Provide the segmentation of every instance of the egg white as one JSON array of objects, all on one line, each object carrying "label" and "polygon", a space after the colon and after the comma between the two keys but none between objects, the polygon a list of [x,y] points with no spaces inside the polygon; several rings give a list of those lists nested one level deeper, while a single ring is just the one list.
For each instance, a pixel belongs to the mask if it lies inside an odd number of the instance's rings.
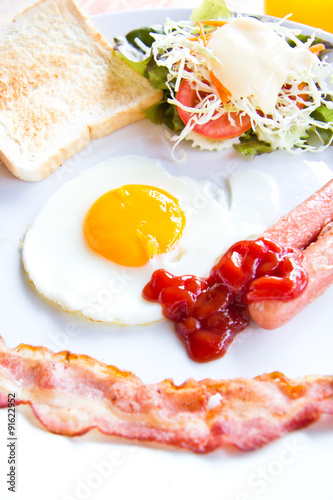
[{"label": "egg white", "polygon": [[[156,269],[162,268],[176,275],[191,274],[207,276],[216,259],[240,236],[233,223],[222,192],[214,193],[209,182],[200,182],[184,176],[173,176],[162,168],[158,160],[132,155],[109,159],[92,167],[64,185],[50,197],[27,231],[23,242],[22,261],[31,281],[40,293],[66,310],[75,311],[92,320],[128,325],[151,323],[163,319],[160,305],[146,301],[142,296],[142,290]],[[94,253],[86,243],[83,232],[83,225],[86,214],[93,203],[103,194],[126,184],[140,184],[153,186],[164,190],[177,198],[186,216],[186,223],[182,236],[172,251],[154,256],[146,265],[139,267],[127,267],[116,264]]]}]

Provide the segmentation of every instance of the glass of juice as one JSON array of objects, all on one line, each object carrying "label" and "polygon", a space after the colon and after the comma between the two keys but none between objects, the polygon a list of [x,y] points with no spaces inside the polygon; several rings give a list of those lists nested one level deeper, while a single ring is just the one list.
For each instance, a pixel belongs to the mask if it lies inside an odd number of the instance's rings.
[{"label": "glass of juice", "polygon": [[287,19],[301,23],[333,33],[333,0],[321,0],[317,1],[313,0],[265,0],[265,12],[266,14],[278,17],[283,17],[289,14],[293,14]]}]

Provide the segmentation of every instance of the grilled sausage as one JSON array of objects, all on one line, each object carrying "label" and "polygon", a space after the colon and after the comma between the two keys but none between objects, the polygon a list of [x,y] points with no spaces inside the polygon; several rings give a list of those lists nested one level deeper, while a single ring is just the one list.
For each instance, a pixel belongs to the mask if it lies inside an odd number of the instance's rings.
[{"label": "grilled sausage", "polygon": [[267,329],[274,329],[284,325],[306,306],[322,294],[333,282],[333,223],[333,181],[331,181],[285,216],[281,217],[277,223],[264,233],[266,235],[283,245],[288,245],[303,251],[304,259],[303,264],[308,274],[308,284],[304,292],[298,298],[287,301],[275,300],[266,300],[251,304],[249,310],[252,319],[261,327]]}]

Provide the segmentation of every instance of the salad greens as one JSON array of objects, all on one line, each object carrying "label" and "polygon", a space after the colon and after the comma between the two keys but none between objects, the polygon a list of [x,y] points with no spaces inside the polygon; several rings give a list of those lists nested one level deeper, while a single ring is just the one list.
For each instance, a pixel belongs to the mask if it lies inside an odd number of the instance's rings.
[{"label": "salad greens", "polygon": [[184,124],[180,118],[176,107],[168,103],[170,92],[166,84],[168,72],[167,68],[157,64],[153,55],[148,52],[155,40],[149,33],[164,33],[163,25],[153,25],[155,26],[139,28],[130,32],[124,37],[119,37],[115,38],[115,44],[114,48],[117,54],[129,63],[137,71],[148,79],[154,88],[163,90],[163,98],[160,102],[153,105],[145,112],[146,116],[156,125],[166,124],[172,131],[179,132],[184,128]]},{"label": "salad greens", "polygon": [[223,19],[228,18],[232,16],[232,14],[223,0],[203,0],[200,6],[194,9],[193,10],[191,15],[190,20],[194,22],[220,18]]},{"label": "salad greens", "polygon": [[[310,115],[315,119],[320,122],[328,124],[333,124],[333,109],[329,109],[326,107],[320,106]],[[329,128],[324,128],[317,125],[313,131],[319,134],[324,144],[328,145],[332,143],[333,135],[333,127]]]},{"label": "salad greens", "polygon": [[272,152],[273,148],[270,144],[264,141],[259,140],[251,128],[251,129],[243,134],[240,138],[240,142],[233,145],[236,150],[244,156],[252,157],[263,154]]},{"label": "salad greens", "polygon": [[[175,138],[176,144],[188,135],[192,135],[191,128],[182,121],[178,112],[177,92],[182,78],[193,78],[195,84],[207,74],[207,70],[198,71],[197,68],[205,57],[206,48],[191,40],[199,36],[198,21],[206,21],[214,19],[222,19],[228,21],[232,15],[223,0],[203,0],[202,5],[193,11],[190,20],[177,23],[168,19],[163,25],[146,26],[131,31],[125,36],[115,38],[115,50],[117,55],[127,61],[133,68],[150,81],[153,87],[163,91],[163,99],[146,111],[146,115],[154,124],[164,124],[179,136]],[[252,128],[241,135],[233,144],[234,148],[243,155],[249,157],[271,152],[275,149],[286,149],[292,152],[300,152],[304,150],[317,151],[333,143],[333,91],[323,84],[324,80],[321,76],[308,88],[306,108],[310,110],[304,122],[305,112],[297,109],[295,102],[289,101],[285,106],[287,112],[289,108],[296,110],[294,121],[290,120],[289,130],[284,130],[281,125],[282,119],[278,116],[275,123],[267,130],[267,119],[249,103],[242,111],[250,116],[252,121]],[[306,49],[322,43],[325,48],[324,53],[333,48],[332,44],[316,38],[295,33],[277,24],[275,30],[293,47],[305,44]],[[184,62],[179,54],[182,50],[191,51],[191,56]],[[233,112],[237,103],[228,103],[222,111]],[[231,141],[217,141],[215,149],[223,149],[223,142],[229,145]],[[204,25],[208,34],[216,28]],[[328,63],[320,62],[327,73]],[[196,63],[192,57],[192,53],[199,56]],[[200,145],[200,135],[195,142]],[[212,110],[208,109],[207,114],[212,115]],[[301,78],[296,85],[303,83]],[[220,102],[219,113],[222,107]]]}]

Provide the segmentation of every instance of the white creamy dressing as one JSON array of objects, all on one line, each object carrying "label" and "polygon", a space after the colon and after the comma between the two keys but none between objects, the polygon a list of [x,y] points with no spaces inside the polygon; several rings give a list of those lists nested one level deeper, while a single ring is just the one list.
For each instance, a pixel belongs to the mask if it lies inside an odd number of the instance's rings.
[{"label": "white creamy dressing", "polygon": [[231,93],[234,100],[244,97],[251,98],[252,103],[259,108],[266,114],[272,113],[276,105],[278,96],[283,85],[287,82],[289,74],[295,70],[299,74],[306,73],[318,64],[318,58],[305,48],[299,47],[292,48],[283,38],[276,33],[272,27],[253,18],[238,18],[230,21],[225,25],[214,32],[206,46],[213,51],[215,57],[208,57],[208,67]]}]

